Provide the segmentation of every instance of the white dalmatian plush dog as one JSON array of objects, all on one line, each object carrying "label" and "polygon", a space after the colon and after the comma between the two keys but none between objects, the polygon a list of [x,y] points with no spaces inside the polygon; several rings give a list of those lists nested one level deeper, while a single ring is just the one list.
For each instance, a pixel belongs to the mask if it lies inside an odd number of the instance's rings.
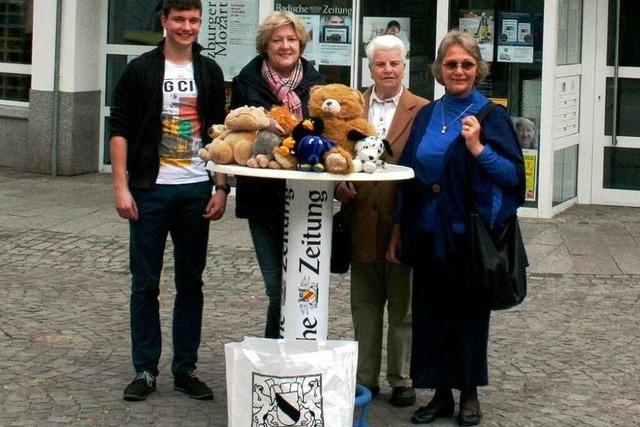
[{"label": "white dalmatian plush dog", "polygon": [[394,155],[388,141],[375,136],[366,136],[357,131],[353,130],[348,133],[349,139],[357,141],[355,145],[355,157],[353,160],[353,172],[359,172],[363,171],[367,173],[373,173],[378,167],[385,168],[386,164],[382,158],[384,151],[390,156]]}]

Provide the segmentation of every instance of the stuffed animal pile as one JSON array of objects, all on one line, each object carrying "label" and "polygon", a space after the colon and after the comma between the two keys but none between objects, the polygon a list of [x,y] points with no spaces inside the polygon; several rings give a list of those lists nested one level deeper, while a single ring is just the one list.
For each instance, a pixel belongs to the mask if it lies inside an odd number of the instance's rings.
[{"label": "stuffed animal pile", "polygon": [[198,153],[203,160],[222,164],[235,163],[255,168],[289,169],[344,174],[363,171],[371,173],[386,164],[380,159],[384,152],[391,153],[388,142],[378,138],[372,125],[362,117],[364,112],[364,100],[361,93],[343,84],[330,84],[322,86],[316,86],[311,89],[308,107],[310,117],[300,122],[286,107],[277,106],[266,112],[262,107],[239,107],[230,112],[223,125],[214,125],[208,131],[214,140]]}]

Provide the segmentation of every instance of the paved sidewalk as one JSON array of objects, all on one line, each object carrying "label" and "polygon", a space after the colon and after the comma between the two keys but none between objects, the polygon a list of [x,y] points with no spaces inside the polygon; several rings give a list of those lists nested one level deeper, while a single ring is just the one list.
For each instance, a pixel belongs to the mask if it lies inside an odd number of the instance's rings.
[{"label": "paved sidewalk", "polygon": [[[149,425],[222,426],[227,425],[224,356],[224,343],[262,334],[267,301],[245,222],[233,217],[233,198],[224,219],[212,224],[205,284],[205,314],[199,364],[200,376],[214,388],[214,402],[197,402],[173,391],[170,370],[170,318],[173,295],[172,266],[168,256],[161,285],[161,314],[165,340],[158,391],[145,402],[127,403],[121,399],[123,387],[132,379],[129,344],[127,223],[119,219],[113,207],[109,175],[98,174],[54,179],[0,168],[0,426],[68,425]],[[489,349],[490,386],[480,389],[484,426],[640,426],[640,209],[592,206],[577,206],[551,220],[521,220],[530,259],[528,299],[518,309],[493,314]],[[348,275],[331,277],[330,339],[352,339]],[[371,426],[406,426],[414,408],[395,409],[387,403],[390,389],[383,383],[382,395],[372,403],[369,418]],[[437,421],[434,426],[456,426],[453,418]],[[432,392],[419,391],[420,404],[425,404]]]}]

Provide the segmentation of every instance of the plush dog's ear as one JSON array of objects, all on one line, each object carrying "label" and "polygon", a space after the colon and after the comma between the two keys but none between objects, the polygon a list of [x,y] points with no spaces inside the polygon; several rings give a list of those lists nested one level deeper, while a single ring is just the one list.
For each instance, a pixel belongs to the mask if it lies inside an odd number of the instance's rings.
[{"label": "plush dog's ear", "polygon": [[352,141],[356,141],[356,142],[366,138],[368,136],[366,135],[365,135],[359,131],[354,129],[351,129],[347,134],[347,138]]},{"label": "plush dog's ear", "polygon": [[384,146],[385,150],[388,155],[392,157],[393,156],[393,152],[391,148],[390,144],[386,139],[382,139],[382,142]]}]

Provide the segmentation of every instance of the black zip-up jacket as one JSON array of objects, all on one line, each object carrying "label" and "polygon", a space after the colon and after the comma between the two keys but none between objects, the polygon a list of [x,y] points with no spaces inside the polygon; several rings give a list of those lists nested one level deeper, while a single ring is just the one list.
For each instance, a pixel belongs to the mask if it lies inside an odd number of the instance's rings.
[{"label": "black zip-up jacket", "polygon": [[[273,179],[242,177],[238,176],[236,192],[236,216],[241,218],[260,217],[266,217],[281,225],[284,206],[284,197],[285,181],[280,179]],[[232,87],[231,109],[246,105],[269,109],[275,105],[281,105],[263,78],[261,72],[262,63],[265,59],[261,56],[257,56],[249,62],[233,80]],[[304,118],[309,116],[307,108],[310,88],[315,85],[324,85],[327,79],[312,67],[314,66],[302,57],[303,77],[295,92],[301,100]]]},{"label": "black zip-up jacket", "polygon": [[[164,40],[159,43],[157,48],[140,56],[129,63],[125,69],[114,91],[110,117],[110,137],[121,136],[127,140],[127,163],[128,181],[131,188],[150,189],[155,183],[159,169],[159,146],[162,135],[162,126],[161,122],[165,57],[163,52]],[[198,95],[198,108],[201,124],[203,146],[212,141],[206,131],[212,124],[225,122],[225,100],[224,79],[222,71],[215,61],[200,54],[202,47],[194,42],[193,47],[193,57],[194,77]]]}]

